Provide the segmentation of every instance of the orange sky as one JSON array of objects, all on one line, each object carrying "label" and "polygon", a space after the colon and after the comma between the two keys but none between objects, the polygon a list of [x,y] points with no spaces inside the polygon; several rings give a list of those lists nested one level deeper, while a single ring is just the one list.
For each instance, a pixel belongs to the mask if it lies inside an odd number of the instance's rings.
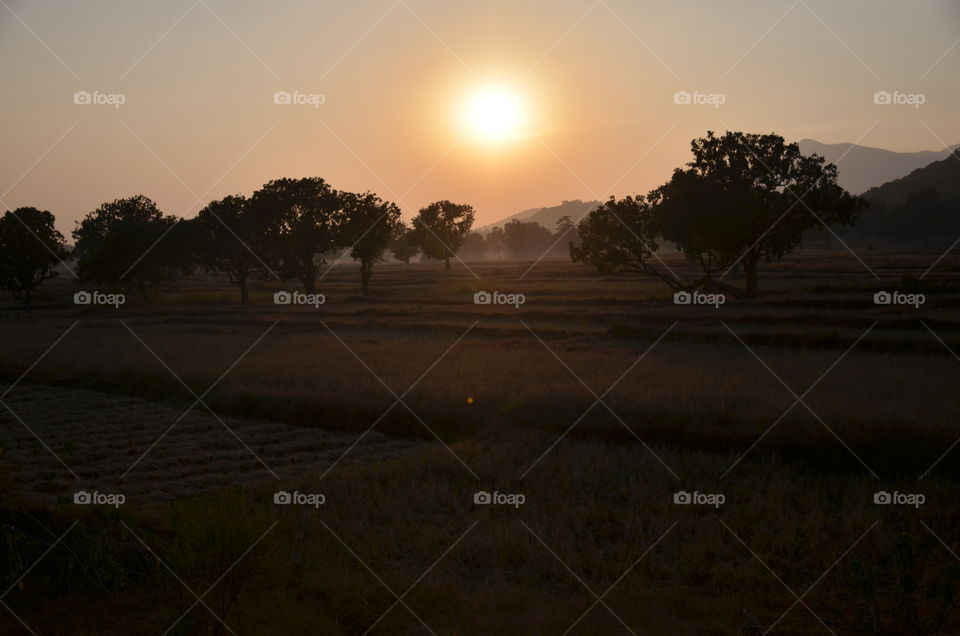
[{"label": "orange sky", "polygon": [[[688,158],[689,140],[709,129],[777,132],[792,140],[810,137],[826,142],[845,141],[902,151],[939,148],[960,141],[958,66],[960,62],[960,7],[953,1],[791,0],[652,2],[554,0],[550,2],[391,0],[363,2],[241,2],[186,0],[164,3],[7,1],[0,9],[0,73],[3,79],[0,199],[7,210],[27,204],[52,210],[65,234],[77,219],[106,200],[143,192],[167,213],[190,217],[211,198],[250,192],[272,177],[320,175],[339,188],[374,191],[400,204],[407,217],[429,201],[447,198],[475,205],[480,226],[529,207],[551,205],[566,199],[644,192],[662,182]],[[498,144],[478,143],[462,125],[463,96],[491,80],[512,85],[528,103],[528,136]],[[923,106],[874,104],[873,94],[880,90],[924,95]],[[323,96],[323,104],[274,104],[273,94],[282,90]],[[123,105],[73,103],[76,91],[122,96]],[[674,103],[676,92],[722,96],[723,105]]]}]

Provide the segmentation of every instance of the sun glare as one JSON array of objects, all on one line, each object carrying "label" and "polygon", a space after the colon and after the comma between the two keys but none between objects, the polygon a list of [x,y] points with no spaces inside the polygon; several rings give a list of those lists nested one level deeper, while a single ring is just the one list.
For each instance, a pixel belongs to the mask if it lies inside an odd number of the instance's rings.
[{"label": "sun glare", "polygon": [[486,87],[473,93],[466,101],[464,116],[466,127],[479,140],[487,142],[501,142],[516,138],[521,135],[526,113],[523,100],[516,92],[497,87]]}]

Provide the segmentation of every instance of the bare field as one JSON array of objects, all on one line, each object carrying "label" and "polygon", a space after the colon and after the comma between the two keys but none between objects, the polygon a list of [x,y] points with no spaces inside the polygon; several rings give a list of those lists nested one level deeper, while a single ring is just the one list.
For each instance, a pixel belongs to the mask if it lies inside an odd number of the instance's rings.
[{"label": "bare field", "polygon": [[[373,432],[354,445],[358,436],[328,432],[321,429],[255,421],[219,420],[199,406],[189,413],[137,398],[45,385],[23,385],[5,401],[9,409],[0,413],[6,462],[13,477],[21,484],[20,495],[32,502],[67,500],[79,489],[125,493],[128,503],[143,505],[196,494],[229,485],[250,487],[285,478],[290,479],[326,470],[342,459],[343,464],[393,457],[423,444],[392,438]],[[64,466],[48,449],[54,449]]]},{"label": "bare field", "polygon": [[[837,436],[878,463],[877,472],[922,472],[952,440],[960,396],[952,390],[958,365],[947,345],[960,339],[960,294],[950,283],[955,262],[947,258],[926,279],[927,301],[920,309],[872,305],[874,290],[894,287],[904,275],[920,276],[936,255],[881,259],[871,266],[893,279],[884,286],[863,269],[825,275],[824,267],[858,266],[849,254],[807,255],[777,267],[763,280],[767,295],[754,301],[731,300],[720,308],[673,305],[664,286],[642,278],[592,276],[587,268],[547,262],[519,281],[529,264],[471,264],[480,281],[463,269],[446,276],[434,266],[380,266],[371,297],[359,296],[353,267],[335,267],[319,285],[328,301],[318,308],[274,305],[270,291],[294,285],[260,286],[250,307],[211,301],[211,296],[233,296],[222,281],[194,280],[149,306],[133,301],[118,310],[64,307],[70,288],[59,293],[60,305],[36,312],[30,321],[12,319],[2,331],[2,368],[13,379],[53,342],[58,342],[30,373],[35,380],[137,395],[189,407],[196,392],[219,414],[357,433],[376,421],[377,432],[451,442],[493,427],[534,428],[560,433],[583,415],[572,434],[731,451],[746,448],[772,423],[782,417],[765,446],[802,457],[821,444],[837,465],[850,463],[834,454]],[[473,292],[482,290],[525,293],[527,302],[518,308],[473,305]],[[595,397],[610,389],[604,400],[613,410],[590,409]],[[900,451],[903,443],[915,444],[915,453],[905,459]],[[390,407],[407,390],[403,406]],[[785,413],[808,388],[803,402]],[[826,284],[839,289],[815,291]]]},{"label": "bare field", "polygon": [[[327,299],[319,308],[273,305],[272,293],[297,286],[258,282],[245,308],[225,281],[198,277],[146,304],[134,298],[121,308],[77,308],[69,302],[75,287],[62,277],[46,290],[30,318],[9,310],[0,330],[0,370],[13,386],[0,413],[4,513],[10,526],[34,530],[22,553],[38,557],[50,540],[80,522],[9,601],[37,634],[111,634],[161,632],[186,612],[173,634],[207,634],[236,633],[666,634],[823,633],[960,633],[957,593],[960,575],[950,555],[960,545],[958,427],[959,259],[949,256],[923,276],[939,254],[863,253],[880,282],[846,253],[801,253],[768,269],[758,300],[730,300],[719,308],[675,305],[661,284],[630,276],[602,276],[570,263],[542,263],[521,280],[530,263],[469,263],[446,276],[437,265],[378,265],[369,297],[361,296],[355,267],[334,267],[317,286]],[[66,496],[77,484],[55,455],[75,472],[84,488],[126,493],[129,502],[119,509],[73,506]],[[926,301],[920,308],[873,305],[874,291],[905,288],[922,275]],[[275,489],[325,494],[321,508],[273,505]],[[473,304],[477,290],[525,294],[520,308]],[[921,506],[877,506],[877,491],[924,494]],[[719,506],[674,505],[676,492],[724,494]],[[477,490],[524,495],[517,506],[475,504]],[[98,584],[47,598],[58,578]],[[120,477],[199,397],[204,399],[125,475]],[[176,579],[200,593],[211,588],[208,612]],[[241,566],[217,579],[240,556]],[[162,565],[143,546],[156,546]],[[326,471],[358,439],[343,461]]]}]

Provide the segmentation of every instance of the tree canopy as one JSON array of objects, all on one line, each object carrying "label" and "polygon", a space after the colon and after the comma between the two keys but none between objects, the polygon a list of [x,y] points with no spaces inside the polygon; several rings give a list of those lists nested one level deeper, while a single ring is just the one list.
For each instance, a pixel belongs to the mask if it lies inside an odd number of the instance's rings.
[{"label": "tree canopy", "polygon": [[343,236],[352,244],[350,254],[353,259],[360,262],[361,276],[361,286],[363,294],[367,294],[374,264],[381,259],[397,230],[401,212],[398,206],[391,202],[384,201],[375,194],[369,192],[361,194],[344,193],[344,213]]},{"label": "tree canopy", "polygon": [[64,236],[54,227],[55,218],[52,213],[31,207],[23,207],[7,212],[0,218],[0,290],[11,292],[16,300],[21,301],[29,310],[33,291],[44,281],[56,276],[55,266],[66,256]]},{"label": "tree canopy", "polygon": [[[715,288],[750,297],[757,295],[759,263],[777,260],[801,247],[805,230],[854,223],[865,203],[837,185],[837,168],[817,155],[804,156],[796,143],[787,144],[780,135],[728,132],[718,137],[710,130],[706,137],[692,140],[693,159],[686,167],[676,169],[668,182],[643,197],[627,197],[619,202],[613,198],[580,222],[579,231],[583,245],[570,251],[574,259],[593,264],[603,271],[635,268],[662,279],[676,289],[695,286]],[[690,260],[699,264],[705,276],[688,285],[651,264],[649,258],[656,250],[656,238],[675,245]],[[746,288],[742,291],[717,279],[715,273],[738,265],[742,268]]]},{"label": "tree canopy", "polygon": [[92,281],[106,285],[113,289],[136,291],[144,295],[166,283],[180,278],[192,269],[190,242],[184,227],[176,228],[180,220],[171,216],[164,216],[153,201],[142,194],[104,204],[86,215],[72,232],[75,243],[73,255],[77,260],[78,274],[82,280]]},{"label": "tree canopy", "polygon": [[315,293],[318,270],[325,262],[323,254],[339,246],[344,198],[320,177],[296,179],[286,178],[270,181],[254,193],[251,199],[251,214],[256,218],[255,223],[264,225],[267,229],[262,244],[261,255],[283,280],[295,278],[301,281],[307,293]]},{"label": "tree canopy", "polygon": [[475,212],[472,206],[465,204],[458,204],[445,200],[432,203],[421,209],[413,221],[413,241],[428,257],[445,261],[445,270],[449,271],[450,267],[449,261],[455,254],[472,227],[475,217]]},{"label": "tree canopy", "polygon": [[248,281],[253,275],[265,278],[273,277],[273,272],[256,251],[263,249],[272,221],[265,215],[254,215],[249,200],[241,195],[231,195],[219,200],[213,201],[203,208],[193,222],[196,236],[196,257],[200,265],[209,270],[227,274],[230,281],[239,287],[241,294],[241,302],[245,304],[249,300]]}]

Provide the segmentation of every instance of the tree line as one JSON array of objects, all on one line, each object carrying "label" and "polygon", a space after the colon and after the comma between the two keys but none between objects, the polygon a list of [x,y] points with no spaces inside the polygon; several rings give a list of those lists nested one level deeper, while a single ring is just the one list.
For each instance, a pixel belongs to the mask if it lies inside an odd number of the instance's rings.
[{"label": "tree line", "polygon": [[249,302],[248,283],[253,279],[299,280],[307,293],[315,293],[317,278],[330,253],[345,252],[359,264],[362,293],[368,293],[374,265],[392,248],[403,260],[420,251],[435,259],[450,260],[472,226],[476,214],[470,205],[439,200],[421,209],[409,227],[401,219],[401,208],[371,192],[356,193],[334,189],[320,177],[272,180],[248,197],[234,194],[211,202],[189,221],[164,214],[152,200],[142,194],[105,203],[79,221],[72,233],[74,248],[68,253],[63,235],[55,227],[53,213],[22,207],[0,217],[0,286],[29,307],[30,296],[40,283],[56,275],[56,264],[69,257],[75,260],[78,279],[147,297],[161,286],[201,270],[225,274],[239,289],[242,303]]},{"label": "tree line", "polygon": [[[0,287],[28,306],[33,292],[42,282],[56,275],[56,264],[72,256],[80,279],[149,297],[150,292],[201,269],[225,274],[239,289],[242,303],[248,302],[248,284],[251,279],[299,280],[307,293],[315,293],[317,278],[329,255],[339,253],[359,263],[362,293],[368,293],[374,266],[388,252],[406,264],[418,253],[443,262],[446,271],[456,254],[535,259],[565,250],[573,261],[587,263],[606,273],[634,271],[658,278],[675,290],[709,289],[746,297],[757,296],[759,264],[776,260],[802,247],[804,234],[814,228],[855,224],[866,203],[837,185],[837,168],[818,155],[806,156],[778,135],[728,132],[718,137],[712,131],[690,143],[694,159],[649,194],[610,198],[576,221],[562,216],[555,233],[533,222],[512,221],[483,235],[471,231],[476,215],[471,205],[442,200],[423,207],[409,226],[402,221],[399,207],[371,192],[358,193],[336,190],[320,177],[270,180],[249,197],[233,195],[211,202],[190,221],[163,214],[151,199],[140,195],[105,203],[85,216],[73,230],[74,248],[70,253],[51,213],[27,207],[0,216]],[[660,243],[671,244],[701,269],[702,276],[691,282],[683,282],[659,262]],[[742,290],[722,280],[735,267],[742,271],[745,282]]]}]

